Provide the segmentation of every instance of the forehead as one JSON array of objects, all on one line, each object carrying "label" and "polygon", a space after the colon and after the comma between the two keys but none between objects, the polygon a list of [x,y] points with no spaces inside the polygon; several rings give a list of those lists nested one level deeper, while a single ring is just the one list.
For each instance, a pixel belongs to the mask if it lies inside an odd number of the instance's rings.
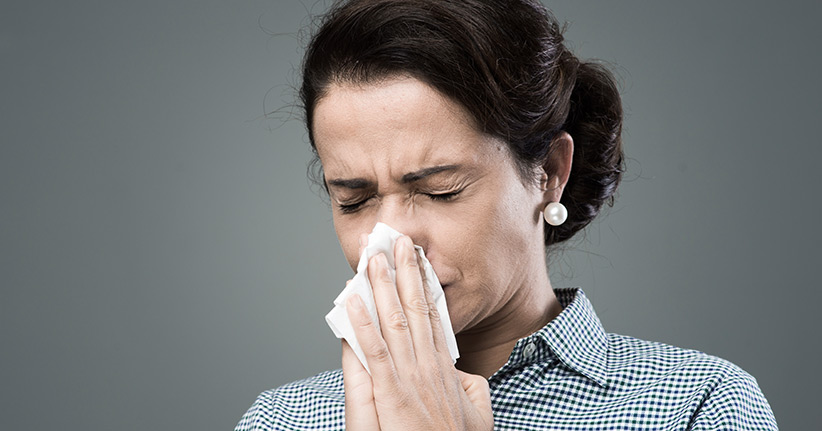
[{"label": "forehead", "polygon": [[316,146],[327,177],[338,176],[389,175],[393,177],[431,165],[457,163],[479,163],[501,145],[498,141],[480,132],[467,112],[461,105],[445,97],[428,85],[414,78],[397,78],[374,84],[334,84],[317,104],[314,112],[313,133]]}]

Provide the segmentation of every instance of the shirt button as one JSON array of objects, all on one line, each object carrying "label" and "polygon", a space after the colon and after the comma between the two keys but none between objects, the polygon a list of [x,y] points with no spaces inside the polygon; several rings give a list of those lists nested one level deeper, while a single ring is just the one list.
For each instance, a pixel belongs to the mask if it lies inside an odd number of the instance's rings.
[{"label": "shirt button", "polygon": [[523,354],[526,359],[530,359],[534,354],[536,351],[536,347],[533,342],[529,342],[524,348],[523,350]]}]

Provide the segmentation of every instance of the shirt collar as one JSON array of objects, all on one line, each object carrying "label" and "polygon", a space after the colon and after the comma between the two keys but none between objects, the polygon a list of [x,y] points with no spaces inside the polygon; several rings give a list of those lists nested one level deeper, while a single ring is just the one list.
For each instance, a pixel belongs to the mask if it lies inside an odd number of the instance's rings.
[{"label": "shirt collar", "polygon": [[554,290],[563,310],[559,315],[537,332],[518,341],[509,358],[507,366],[515,366],[519,364],[546,361],[550,360],[552,356],[558,359],[566,366],[592,380],[603,387],[607,387],[607,376],[608,338],[590,302],[580,288],[564,288]]}]

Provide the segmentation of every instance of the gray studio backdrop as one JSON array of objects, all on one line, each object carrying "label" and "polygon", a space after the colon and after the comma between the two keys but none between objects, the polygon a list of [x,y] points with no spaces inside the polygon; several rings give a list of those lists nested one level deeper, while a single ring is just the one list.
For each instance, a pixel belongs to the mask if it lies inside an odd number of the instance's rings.
[{"label": "gray studio backdrop", "polygon": [[[307,15],[325,10],[326,2],[302,1],[54,1],[4,0],[0,9],[0,401],[0,429],[66,430],[231,429],[260,391],[339,366],[339,345],[322,319],[350,273],[337,244],[326,203],[312,191],[304,173],[310,156],[303,128],[292,108]],[[582,286],[610,331],[697,349],[732,360],[757,377],[783,429],[819,429],[819,342],[820,144],[820,7],[818,2],[553,2],[549,6],[570,25],[567,36],[578,55],[612,62],[621,79],[626,109],[625,146],[629,170],[616,204],[578,240],[553,256],[552,278],[556,286]]]}]

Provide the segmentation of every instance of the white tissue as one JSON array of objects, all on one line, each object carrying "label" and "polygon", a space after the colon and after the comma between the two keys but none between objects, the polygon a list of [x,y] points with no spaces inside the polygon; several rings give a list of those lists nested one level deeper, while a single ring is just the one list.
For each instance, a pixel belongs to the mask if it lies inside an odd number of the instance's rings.
[{"label": "white tissue", "polygon": [[[357,340],[346,310],[346,299],[353,294],[359,294],[362,299],[376,326],[380,327],[371,285],[367,275],[367,266],[370,258],[380,253],[385,253],[392,279],[396,279],[396,272],[394,258],[394,246],[397,240],[402,234],[383,223],[377,223],[368,237],[368,244],[361,255],[358,263],[356,275],[334,301],[335,307],[324,317],[337,338],[344,338],[352,348],[363,365],[370,374],[364,354]],[[426,278],[426,283],[437,306],[449,351],[454,362],[459,356],[455,336],[452,328],[442,287],[431,265],[420,246],[415,246],[421,258]]]}]

